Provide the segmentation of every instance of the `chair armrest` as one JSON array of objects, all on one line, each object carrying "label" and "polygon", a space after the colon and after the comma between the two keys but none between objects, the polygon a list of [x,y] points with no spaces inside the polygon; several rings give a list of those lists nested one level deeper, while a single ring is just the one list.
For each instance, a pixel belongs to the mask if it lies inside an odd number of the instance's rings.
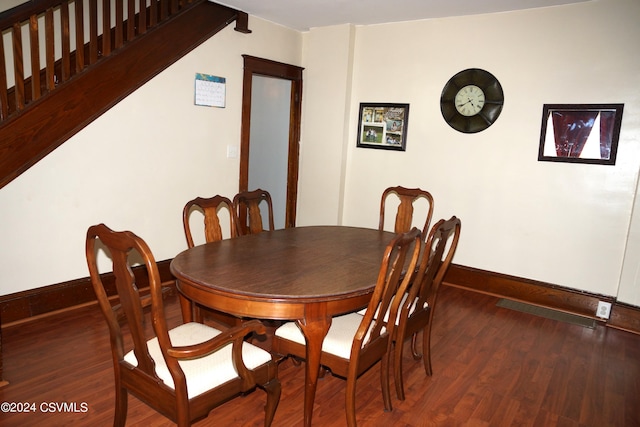
[{"label": "chair armrest", "polygon": [[235,342],[241,344],[246,336],[251,333],[256,333],[263,336],[266,332],[266,328],[259,320],[253,319],[242,324],[222,331],[221,334],[211,339],[198,344],[186,346],[174,347],[167,348],[167,355],[177,359],[192,359],[202,357],[212,353],[218,350],[227,344]]}]

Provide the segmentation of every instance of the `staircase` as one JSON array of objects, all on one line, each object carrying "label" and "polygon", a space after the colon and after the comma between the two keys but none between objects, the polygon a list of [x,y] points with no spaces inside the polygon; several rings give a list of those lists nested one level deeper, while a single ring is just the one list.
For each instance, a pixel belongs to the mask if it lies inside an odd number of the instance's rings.
[{"label": "staircase", "polygon": [[[203,0],[32,0],[0,14],[0,28],[6,43],[0,43],[0,189],[6,185],[106,111],[180,58],[234,21],[237,31],[248,33],[246,13]],[[10,40],[11,51],[5,51],[7,36]]]}]

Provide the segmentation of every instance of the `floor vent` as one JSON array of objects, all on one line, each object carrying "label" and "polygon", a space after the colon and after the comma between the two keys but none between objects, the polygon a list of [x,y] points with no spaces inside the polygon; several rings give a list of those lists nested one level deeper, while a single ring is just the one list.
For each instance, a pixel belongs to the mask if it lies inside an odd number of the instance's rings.
[{"label": "floor vent", "polygon": [[594,329],[596,325],[596,320],[555,310],[534,305],[506,299],[500,299],[496,305],[500,307],[534,315],[550,319],[578,325],[589,328]]}]

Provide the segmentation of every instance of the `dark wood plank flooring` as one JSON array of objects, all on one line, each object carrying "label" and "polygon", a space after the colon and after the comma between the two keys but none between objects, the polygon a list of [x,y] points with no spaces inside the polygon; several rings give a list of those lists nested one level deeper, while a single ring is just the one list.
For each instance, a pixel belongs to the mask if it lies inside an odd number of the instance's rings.
[{"label": "dark wood plank flooring", "polygon": [[[426,378],[421,363],[411,358],[407,343],[404,364],[407,399],[403,402],[393,399],[394,411],[384,413],[379,386],[379,367],[375,366],[359,379],[357,395],[358,426],[640,426],[640,336],[598,325],[592,329],[496,307],[497,298],[451,287],[443,286],[434,325],[432,345],[434,376]],[[5,378],[11,383],[0,390],[0,401],[35,404],[36,413],[0,413],[0,426],[107,426],[113,423],[113,376],[106,325],[96,306],[83,308],[5,329],[3,333]],[[263,422],[264,392],[257,390],[249,395],[235,399],[213,411],[207,419],[198,422],[196,426],[260,426]],[[302,426],[304,368],[286,360],[281,364],[282,398],[274,422],[275,427]],[[327,374],[319,383],[314,414],[314,425],[323,427],[344,426],[344,380]],[[173,424],[131,396],[127,426],[167,426]],[[179,323],[179,308],[175,297],[169,297],[167,311],[171,324]],[[70,412],[59,412],[55,405],[64,403]]]}]

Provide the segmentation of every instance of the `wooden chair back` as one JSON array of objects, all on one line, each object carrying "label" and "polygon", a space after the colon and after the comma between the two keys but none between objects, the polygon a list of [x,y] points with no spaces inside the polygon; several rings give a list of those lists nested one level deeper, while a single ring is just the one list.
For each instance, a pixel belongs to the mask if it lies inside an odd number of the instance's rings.
[{"label": "wooden chair back", "polygon": [[432,195],[427,191],[417,188],[406,188],[399,185],[394,187],[390,187],[384,190],[381,198],[379,220],[379,229],[384,231],[385,223],[385,215],[387,208],[388,199],[393,195],[397,196],[399,201],[395,218],[394,229],[394,233],[403,233],[407,232],[412,228],[414,213],[414,205],[421,200],[426,202],[426,215],[424,224],[421,224],[423,236],[425,238],[429,230],[434,208],[434,203]]},{"label": "wooden chair back", "polygon": [[[386,320],[396,317],[399,304],[393,302],[397,300],[397,292],[407,289],[409,283],[414,279],[422,246],[422,235],[420,230],[415,227],[406,233],[396,235],[386,248],[380,266],[375,287],[366,311],[362,315],[355,313],[334,317],[325,340],[331,343],[327,348],[323,345],[320,361],[321,365],[330,369],[333,374],[346,379],[345,406],[348,427],[356,427],[356,407],[355,402],[357,378],[376,363],[381,362],[382,373],[388,373],[380,376],[384,405],[386,410],[392,410],[389,383],[388,368],[390,353],[390,338],[394,333],[394,323]],[[277,329],[272,341],[273,353],[284,355],[293,355],[299,358],[306,358],[305,340],[295,323],[290,322]]]},{"label": "wooden chair back", "polygon": [[421,231],[415,227],[409,231],[398,235],[388,244],[383,256],[375,288],[353,342],[351,360],[356,360],[367,347],[382,339],[386,341],[388,335],[393,334],[395,325],[387,320],[396,318],[400,304],[391,304],[397,300],[396,294],[406,289],[413,278],[416,270],[421,247]]},{"label": "wooden chair back", "polygon": [[241,192],[235,195],[233,201],[235,207],[238,220],[238,234],[243,235],[260,233],[265,230],[263,218],[261,211],[261,206],[265,204],[268,212],[267,219],[267,230],[272,231],[275,229],[274,224],[274,218],[272,200],[271,196],[269,192],[261,189],[255,189],[257,190]]},{"label": "wooden chair back", "polygon": [[[119,371],[126,351],[124,346],[125,338],[121,323],[126,324],[131,338],[135,356],[138,361],[138,369],[150,377],[161,381],[155,373],[155,364],[148,351],[147,338],[149,331],[145,329],[144,309],[150,306],[154,298],[156,311],[153,315],[159,319],[158,329],[161,333],[166,332],[166,325],[160,312],[163,310],[162,289],[160,277],[154,257],[146,243],[129,231],[112,232],[105,224],[89,227],[86,243],[86,254],[91,280],[101,309],[107,321],[112,347],[114,365]],[[111,258],[113,267],[112,271],[119,303],[112,307],[97,264],[97,256],[99,247]],[[145,275],[148,277],[149,292],[146,296],[142,294],[137,281]],[[142,274],[139,269],[136,275],[130,265],[142,261],[147,274]]]},{"label": "wooden chair back", "polygon": [[[169,330],[164,313],[162,285],[158,268],[151,250],[143,240],[130,231],[116,232],[101,224],[88,228],[86,243],[86,256],[92,283],[101,310],[108,324],[115,378],[116,397],[114,426],[125,426],[129,392],[179,425],[188,427],[192,422],[206,417],[212,409],[234,397],[259,386],[267,391],[267,403],[265,407],[265,425],[271,424],[280,395],[280,384],[277,378],[277,364],[268,353],[260,349],[252,350],[250,357],[257,366],[250,369],[245,365],[245,345],[255,348],[243,340],[251,333],[263,334],[267,331],[257,319],[223,331],[197,323],[188,323]],[[99,248],[104,249],[112,260],[114,281],[119,302],[112,306],[98,266],[97,253]],[[230,370],[237,373],[237,378],[221,379],[220,373]],[[140,293],[148,279],[148,297]],[[194,367],[193,362],[205,358],[204,362]],[[145,320],[149,305],[151,322]],[[186,373],[191,380],[188,390]],[[132,352],[127,352],[126,346],[132,346]],[[140,264],[140,268],[132,268],[132,264]],[[173,345],[172,341],[179,342],[181,346]],[[225,348],[232,351],[224,354]],[[127,327],[121,327],[121,323],[126,323]]]},{"label": "wooden chair back", "polygon": [[190,222],[191,216],[194,210],[199,210],[203,213],[205,242],[209,242],[218,241],[223,239],[223,232],[220,220],[219,210],[227,208],[229,217],[229,229],[230,237],[237,237],[237,218],[233,203],[229,198],[219,195],[208,198],[198,197],[186,203],[183,209],[183,225],[188,247],[193,248],[194,242]]},{"label": "wooden chair back", "polygon": [[[204,225],[204,238],[206,243],[222,240],[224,237],[219,213],[221,209],[227,209],[229,218],[229,238],[237,237],[237,233],[238,222],[235,209],[232,201],[229,198],[219,195],[208,198],[198,197],[186,203],[183,209],[183,226],[188,247],[191,248],[195,246],[194,240],[192,232],[191,221],[195,210],[202,212]],[[225,325],[232,326],[240,324],[240,319],[229,314],[209,309],[204,309],[214,320]],[[189,310],[194,320],[198,322],[203,322],[203,308],[189,301],[184,296],[180,295],[181,304],[183,312]]]},{"label": "wooden chair back", "polygon": [[[432,370],[430,352],[430,342],[431,328],[439,289],[456,251],[460,237],[461,223],[459,218],[453,216],[448,220],[441,219],[433,226],[429,233],[415,279],[404,292],[406,297],[402,299],[402,303],[399,309],[399,322],[395,338],[394,372],[397,395],[399,399],[404,400],[404,394],[402,372],[402,350],[404,341],[412,336],[412,350],[416,359],[422,356],[426,375],[432,375]],[[416,349],[416,335],[419,331],[423,332],[422,355]]]}]

